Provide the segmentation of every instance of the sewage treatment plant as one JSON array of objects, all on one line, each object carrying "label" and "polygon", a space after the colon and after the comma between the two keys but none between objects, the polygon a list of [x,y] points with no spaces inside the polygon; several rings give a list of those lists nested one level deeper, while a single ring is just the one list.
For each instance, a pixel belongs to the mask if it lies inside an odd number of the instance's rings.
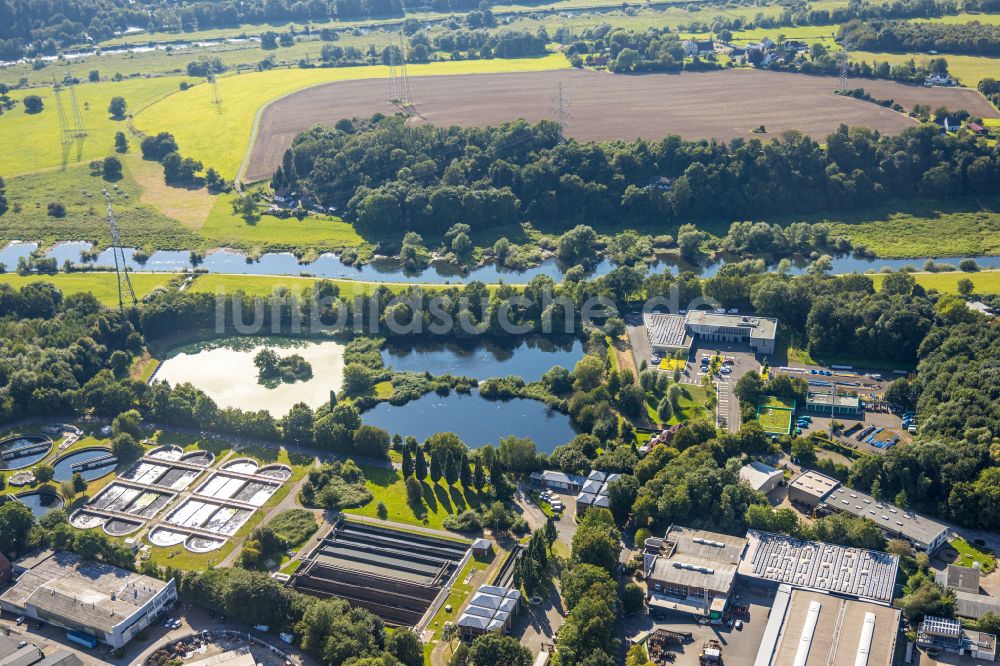
[{"label": "sewage treatment plant", "polygon": [[[215,460],[213,454],[203,451],[185,451],[175,446],[162,446],[147,453],[72,515],[71,524],[82,529],[101,527],[109,535],[120,536],[132,533],[145,526],[149,528],[148,539],[153,545],[167,547],[182,544],[192,552],[207,552],[221,547],[281,486],[292,475],[289,467],[277,464],[261,466],[254,460],[241,458],[225,462],[217,469],[211,468]],[[101,458],[87,458],[94,469],[100,469]],[[207,479],[195,484],[206,473]],[[87,464],[82,458],[77,464]]]}]

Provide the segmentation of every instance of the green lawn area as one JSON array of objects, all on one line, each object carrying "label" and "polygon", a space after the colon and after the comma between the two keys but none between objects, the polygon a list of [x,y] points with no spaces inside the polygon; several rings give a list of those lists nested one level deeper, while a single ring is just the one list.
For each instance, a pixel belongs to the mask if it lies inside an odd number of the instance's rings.
[{"label": "green lawn area", "polygon": [[[65,294],[88,292],[93,294],[102,304],[118,307],[118,295],[116,277],[113,272],[85,272],[83,273],[61,273],[53,275],[39,275],[23,276],[12,273],[0,274],[0,283],[19,288],[30,282],[41,281],[53,284]],[[167,287],[170,280],[176,276],[168,273],[131,273],[130,278],[137,297],[141,299],[158,287]]]},{"label": "green lawn area", "polygon": [[[210,86],[198,85],[174,94],[162,101],[145,109],[134,117],[134,123],[139,130],[149,133],[168,131],[174,134],[184,155],[202,161],[206,167],[214,167],[227,178],[235,177],[250,143],[252,127],[257,110],[266,104],[298,90],[334,81],[373,78],[388,78],[388,68],[383,66],[363,66],[338,68],[274,70],[219,77],[218,86],[222,100],[221,112],[211,103],[212,91]],[[568,67],[568,60],[560,53],[538,58],[481,60],[408,65],[408,74],[414,76],[549,70]]]},{"label": "green lawn area", "polygon": [[958,554],[954,564],[967,567],[971,567],[974,563],[978,563],[983,573],[988,574],[996,568],[996,556],[989,550],[970,543],[962,537],[958,537],[949,544]]},{"label": "green lawn area", "polygon": [[673,425],[680,422],[701,418],[705,418],[709,416],[708,411],[705,407],[705,403],[707,399],[707,393],[705,387],[701,385],[695,385],[681,384],[682,391],[678,406],[667,425]]},{"label": "green lawn area", "polygon": [[791,428],[795,405],[794,402],[773,396],[766,396],[766,400],[757,406],[757,419],[765,432],[776,434],[788,434]]},{"label": "green lawn area", "polygon": [[[1000,294],[1000,271],[990,270],[970,273],[958,271],[931,273],[921,272],[912,274],[918,284],[927,289],[934,289],[943,293],[958,293],[957,283],[963,279],[968,279],[973,282],[975,294]],[[870,275],[877,289],[881,287],[885,275],[877,273]]]},{"label": "green lawn area", "polygon": [[[356,232],[351,224],[334,217],[313,215],[300,220],[294,218],[282,219],[264,214],[257,222],[249,223],[232,213],[232,202],[236,195],[218,196],[206,220],[198,232],[211,246],[250,248],[287,249],[333,250],[364,245],[364,241]],[[305,265],[302,270],[309,270]]]},{"label": "green lawn area", "polygon": [[381,502],[385,504],[387,511],[386,520],[406,524],[441,529],[444,519],[449,515],[461,512],[468,508],[477,508],[481,500],[474,492],[465,493],[460,486],[448,486],[443,483],[431,484],[428,477],[422,484],[424,491],[423,501],[419,507],[407,503],[406,491],[401,472],[397,470],[379,467],[362,466],[366,479],[366,485],[373,495],[373,499],[363,507],[345,510],[346,513],[378,518],[377,506]]}]

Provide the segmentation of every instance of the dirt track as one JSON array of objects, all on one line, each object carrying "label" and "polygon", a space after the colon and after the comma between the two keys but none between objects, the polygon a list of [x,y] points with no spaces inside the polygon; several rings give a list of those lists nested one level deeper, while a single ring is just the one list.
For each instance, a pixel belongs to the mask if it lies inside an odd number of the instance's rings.
[{"label": "dirt track", "polygon": [[[560,82],[566,103],[568,133],[579,140],[657,139],[672,133],[690,139],[730,139],[774,136],[793,128],[820,139],[841,124],[869,126],[882,132],[899,132],[914,122],[906,116],[867,102],[836,95],[837,78],[741,69],[699,73],[627,75],[581,70],[563,70],[539,72],[415,77],[411,81],[411,96],[424,121],[440,125],[493,125],[519,118],[531,121],[554,117],[556,91]],[[366,116],[375,112],[392,113],[397,109],[387,102],[388,80],[371,79],[327,84],[303,90],[276,101],[264,110],[244,179],[249,182],[269,178],[296,134],[317,124],[331,125],[341,118]],[[927,88],[886,81],[860,80],[851,82],[880,99],[893,99],[908,110],[916,103],[966,110],[974,115],[997,118],[997,111],[976,91],[969,89]],[[764,124],[767,135],[752,134],[750,130]]]}]

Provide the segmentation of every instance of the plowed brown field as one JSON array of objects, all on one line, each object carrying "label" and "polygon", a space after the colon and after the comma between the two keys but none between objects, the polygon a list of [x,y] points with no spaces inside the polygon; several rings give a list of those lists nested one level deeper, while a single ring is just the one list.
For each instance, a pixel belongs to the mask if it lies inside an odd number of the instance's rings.
[{"label": "plowed brown field", "polygon": [[[580,140],[657,139],[672,133],[688,139],[764,138],[797,129],[820,140],[841,124],[868,126],[881,132],[894,133],[913,125],[913,119],[875,104],[833,94],[838,85],[837,78],[741,69],[698,73],[630,75],[581,70],[419,77],[411,78],[412,99],[422,117],[411,120],[441,125],[486,126],[520,118],[532,121],[554,117],[556,91],[560,82],[567,109],[567,134]],[[387,80],[361,80],[326,84],[291,94],[272,103],[262,112],[244,178],[248,182],[269,178],[296,134],[318,124],[331,125],[341,118],[364,117],[376,112],[392,113],[398,110],[387,102]],[[908,110],[916,103],[965,110],[976,116],[997,117],[997,111],[974,89],[914,87],[889,81],[851,80],[849,85],[862,87],[876,99],[893,99]],[[768,134],[753,134],[751,130],[764,124]]]}]

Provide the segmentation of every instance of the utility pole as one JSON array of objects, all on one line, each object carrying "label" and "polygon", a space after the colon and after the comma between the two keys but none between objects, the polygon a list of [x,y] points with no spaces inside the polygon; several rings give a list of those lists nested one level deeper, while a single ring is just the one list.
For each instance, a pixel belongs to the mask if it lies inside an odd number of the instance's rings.
[{"label": "utility pole", "polygon": [[119,306],[123,319],[126,319],[125,302],[126,297],[131,300],[131,307],[135,308],[137,304],[137,299],[129,277],[124,253],[122,249],[117,222],[113,209],[110,193],[105,189],[103,194],[107,204],[107,215],[111,239],[117,279]]}]

